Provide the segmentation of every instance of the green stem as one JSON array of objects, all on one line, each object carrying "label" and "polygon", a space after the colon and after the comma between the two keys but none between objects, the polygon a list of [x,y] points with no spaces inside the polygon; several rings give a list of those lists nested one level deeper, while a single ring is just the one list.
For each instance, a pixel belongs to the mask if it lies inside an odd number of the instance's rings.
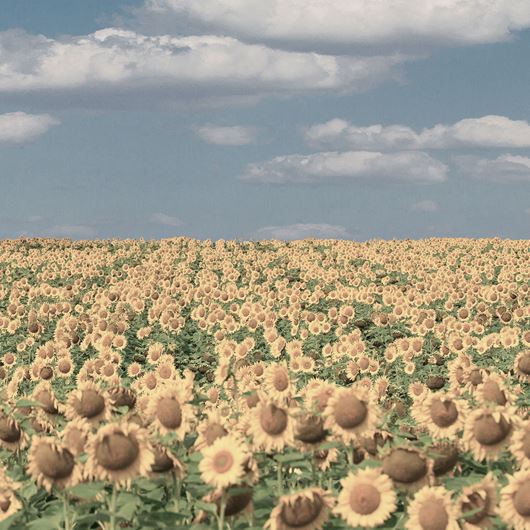
[{"label": "green stem", "polygon": [[224,491],[221,498],[220,509],[220,511],[218,519],[218,530],[224,530],[225,511],[226,509],[226,494]]},{"label": "green stem", "polygon": [[69,516],[68,509],[68,505],[67,494],[63,492],[62,496],[63,500],[63,508],[64,526],[65,530],[71,530],[73,529],[73,525],[71,523]]},{"label": "green stem", "polygon": [[277,462],[277,485],[278,497],[281,497],[283,494],[283,471],[282,464],[281,462]]},{"label": "green stem", "polygon": [[117,488],[115,484],[113,486],[112,493],[109,510],[110,514],[110,526],[109,530],[115,530],[117,529],[116,520],[116,515],[117,493]]}]

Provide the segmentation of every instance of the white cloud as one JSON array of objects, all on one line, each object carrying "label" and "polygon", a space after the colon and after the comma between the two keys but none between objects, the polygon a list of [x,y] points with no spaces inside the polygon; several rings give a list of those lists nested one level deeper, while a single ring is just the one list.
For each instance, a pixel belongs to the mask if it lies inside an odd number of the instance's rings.
[{"label": "white cloud", "polygon": [[317,147],[360,149],[441,149],[465,147],[501,147],[524,148],[530,147],[530,124],[522,120],[512,120],[506,117],[494,115],[490,115],[479,118],[470,118],[461,120],[451,125],[438,124],[431,128],[425,128],[420,133],[404,125],[395,125],[385,126],[378,124],[365,127],[356,126],[347,121],[340,119],[334,119],[324,123],[311,126],[305,130],[305,138],[308,143]]},{"label": "white cloud", "polygon": [[204,141],[211,144],[231,146],[238,146],[251,144],[256,142],[258,133],[258,129],[254,127],[234,126],[225,126],[205,125],[195,129],[195,133]]},{"label": "white cloud", "polygon": [[346,179],[355,179],[397,181],[407,181],[419,183],[431,183],[442,182],[446,180],[447,168],[444,164],[425,153],[412,151],[392,153],[387,153],[364,151],[339,152],[322,152],[309,155],[302,155],[296,154],[276,157],[269,161],[249,164],[240,179],[253,182],[284,184],[289,183],[320,183],[339,178]]},{"label": "white cloud", "polygon": [[277,41],[285,45],[291,43],[301,43],[311,50],[325,45],[353,45],[421,43],[446,44],[474,44],[506,40],[513,32],[530,26],[530,1],[521,0],[378,0],[263,0],[146,0],[143,13],[157,15],[162,19],[175,15],[176,19],[186,18],[202,23],[205,27],[252,39]]},{"label": "white cloud", "polygon": [[[12,113],[0,114],[0,142],[6,142],[21,143],[31,140],[40,135],[45,133],[51,126],[59,124],[58,120],[47,114],[41,114],[37,115],[27,114],[23,112],[14,112]],[[1,63],[0,65],[0,73],[1,71]]]},{"label": "white cloud", "polygon": [[237,97],[246,101],[268,94],[289,94],[301,91],[336,90],[342,91],[365,90],[382,81],[399,77],[397,67],[408,58],[401,55],[363,57],[337,56],[290,52],[259,45],[246,44],[230,37],[204,35],[200,36],[176,37],[165,35],[151,37],[116,28],[107,28],[86,36],[53,39],[17,31],[0,32],[0,95],[4,98],[34,98],[37,92],[62,104],[95,105],[103,98],[105,105],[124,105],[131,99],[140,98],[143,103],[160,104],[210,98],[222,98],[224,102]]},{"label": "white cloud", "polygon": [[339,225],[304,223],[297,223],[297,224],[277,226],[267,226],[259,229],[256,233],[257,237],[261,239],[295,240],[308,238],[333,239],[348,239],[350,236],[346,228]]},{"label": "white cloud", "polygon": [[438,203],[432,200],[423,200],[415,203],[410,206],[412,211],[428,213],[433,213],[438,211],[439,207]]},{"label": "white cloud", "polygon": [[454,156],[453,160],[461,174],[477,179],[499,182],[511,181],[518,182],[530,182],[530,158],[528,157],[509,154],[504,154],[492,159],[484,158],[473,156]]},{"label": "white cloud", "polygon": [[182,221],[175,217],[159,212],[157,212],[152,214],[150,218],[151,222],[165,226],[172,227],[179,227],[183,224]]}]

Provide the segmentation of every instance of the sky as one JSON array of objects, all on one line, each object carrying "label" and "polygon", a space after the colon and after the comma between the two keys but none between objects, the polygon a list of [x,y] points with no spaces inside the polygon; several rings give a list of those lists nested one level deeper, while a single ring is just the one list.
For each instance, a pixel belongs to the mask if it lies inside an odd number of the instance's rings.
[{"label": "sky", "polygon": [[74,0],[1,0],[0,25],[0,238],[37,236],[79,239],[192,237],[203,239],[298,239],[309,237],[366,240],[377,238],[482,237],[530,239],[530,3],[526,0],[402,0],[397,8],[395,0]]}]

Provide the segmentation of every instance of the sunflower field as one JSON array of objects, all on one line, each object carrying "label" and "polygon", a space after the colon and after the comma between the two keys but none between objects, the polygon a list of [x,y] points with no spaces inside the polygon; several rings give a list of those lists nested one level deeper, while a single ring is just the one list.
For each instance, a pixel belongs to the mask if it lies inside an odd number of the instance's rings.
[{"label": "sunflower field", "polygon": [[381,528],[415,530],[530,529],[530,242],[495,239],[442,239],[358,242],[308,239],[301,241],[200,241],[182,237],[157,241],[133,240],[79,241],[37,238],[0,241],[0,530],[178,529],[303,530]]}]

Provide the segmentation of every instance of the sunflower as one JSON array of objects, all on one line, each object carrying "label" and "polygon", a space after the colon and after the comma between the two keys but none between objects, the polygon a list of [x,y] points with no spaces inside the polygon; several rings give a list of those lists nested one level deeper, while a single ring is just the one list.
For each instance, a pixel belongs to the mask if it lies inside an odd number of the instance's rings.
[{"label": "sunflower", "polygon": [[155,456],[146,430],[132,422],[123,422],[110,424],[100,427],[96,433],[89,438],[86,449],[88,457],[86,464],[87,475],[96,479],[114,482],[119,486],[124,485],[130,488],[131,480],[139,476],[147,476],[155,460]]},{"label": "sunflower", "polygon": [[408,395],[414,402],[418,401],[421,402],[425,397],[429,391],[428,387],[425,384],[418,381],[416,381],[408,385]]},{"label": "sunflower", "polygon": [[47,437],[33,436],[32,440],[32,444],[28,454],[28,472],[34,478],[38,485],[44,487],[50,494],[53,487],[61,488],[71,487],[79,483],[82,478],[81,466],[76,461],[72,452],[63,445],[55,437]]},{"label": "sunflower", "polygon": [[390,478],[382,472],[380,468],[366,468],[355,473],[351,473],[345,478],[341,480],[341,489],[334,512],[347,522],[349,526],[368,528],[376,527],[386,521],[396,509],[397,503],[397,496]]},{"label": "sunflower", "polygon": [[294,438],[299,442],[310,447],[313,447],[326,439],[328,433],[324,427],[324,422],[323,417],[302,411],[296,414],[295,431]]},{"label": "sunflower", "polygon": [[280,497],[276,506],[272,511],[268,520],[265,524],[264,528],[271,530],[321,530],[328,519],[330,509],[333,505],[333,500],[330,494],[321,488],[311,488],[288,495]]},{"label": "sunflower", "polygon": [[530,351],[521,351],[516,357],[514,361],[514,369],[518,377],[521,382],[530,382]]},{"label": "sunflower", "polygon": [[95,382],[87,381],[82,383],[68,395],[65,411],[66,417],[71,420],[81,417],[86,419],[92,425],[97,424],[102,421],[110,419],[111,411],[107,393],[102,390]]},{"label": "sunflower", "polygon": [[339,456],[339,452],[335,447],[330,449],[324,449],[318,450],[313,452],[313,457],[315,462],[317,466],[321,471],[325,471],[330,468],[332,464],[338,461]]},{"label": "sunflower", "polygon": [[491,402],[503,406],[507,404],[513,404],[514,400],[514,396],[506,387],[506,380],[498,374],[494,373],[489,373],[484,379],[483,383],[479,384],[476,389],[476,397],[483,403]]},{"label": "sunflower", "polygon": [[443,393],[439,392],[435,393],[430,392],[422,402],[416,402],[413,408],[412,415],[417,422],[423,427],[435,438],[450,438],[455,436],[463,427],[468,408],[467,403],[463,400],[456,399],[453,393]]},{"label": "sunflower", "polygon": [[75,456],[77,456],[85,451],[86,444],[91,433],[90,424],[85,418],[77,418],[76,419],[67,423],[60,435],[61,440],[65,447],[68,447],[69,451]]},{"label": "sunflower", "polygon": [[229,433],[226,429],[226,423],[217,409],[214,409],[207,414],[207,418],[199,423],[196,429],[198,436],[193,447],[199,451],[205,447],[211,446],[217,439],[227,435]]},{"label": "sunflower", "polygon": [[500,493],[499,514],[503,521],[511,528],[515,530],[530,530],[530,470],[520,470],[510,477],[507,485],[502,489]]},{"label": "sunflower", "polygon": [[379,418],[379,408],[371,396],[369,391],[364,388],[358,387],[354,389],[347,388],[341,389],[337,389],[332,397],[328,401],[324,412],[325,420],[324,427],[337,436],[341,437],[344,442],[348,443],[356,441],[361,437],[371,435],[375,432]]},{"label": "sunflower", "polygon": [[182,478],[184,473],[184,466],[174,455],[168,448],[158,443],[153,443],[152,447],[154,455],[154,461],[151,467],[150,476],[156,476],[161,473],[171,472],[175,474],[176,477]]},{"label": "sunflower", "polygon": [[48,415],[55,416],[60,413],[63,408],[58,401],[51,385],[48,381],[43,381],[34,388],[30,399],[41,403],[41,410]]},{"label": "sunflower", "polygon": [[483,480],[470,486],[463,488],[458,501],[459,512],[462,513],[463,525],[463,530],[489,529],[493,526],[491,518],[496,515],[497,496],[495,481],[492,474],[489,472]]},{"label": "sunflower", "polygon": [[0,483],[0,521],[3,521],[11,516],[17,512],[22,508],[22,504],[15,494],[13,490],[9,488],[4,487],[4,485]]},{"label": "sunflower", "polygon": [[286,445],[292,445],[294,438],[293,420],[291,419],[288,408],[278,406],[273,403],[260,401],[256,407],[247,413],[248,421],[248,432],[252,436],[254,447],[268,451],[276,451],[281,452]]},{"label": "sunflower", "polygon": [[395,486],[410,491],[414,491],[424,486],[430,482],[432,474],[432,460],[415,448],[406,446],[400,446],[392,449],[384,456],[382,468],[383,472],[393,480]]},{"label": "sunflower", "polygon": [[333,395],[335,391],[335,385],[324,380],[318,379],[315,378],[309,381],[305,389],[305,394],[308,408],[314,408],[316,412],[322,413],[325,409],[329,400]]},{"label": "sunflower", "polygon": [[523,421],[517,421],[517,427],[513,435],[510,446],[510,451],[519,462],[521,469],[530,469],[530,419]]},{"label": "sunflower", "polygon": [[0,446],[15,452],[25,448],[27,445],[28,437],[18,422],[12,416],[5,416],[0,413]]},{"label": "sunflower", "polygon": [[127,375],[132,378],[135,378],[141,375],[143,369],[141,364],[137,362],[133,362],[128,366],[127,371]]},{"label": "sunflower", "polygon": [[188,397],[186,390],[178,383],[172,383],[163,386],[156,391],[150,398],[145,412],[148,417],[153,419],[152,428],[155,429],[163,435],[170,433],[174,433],[178,440],[183,440],[185,436],[189,431],[195,416],[193,406],[186,402]]},{"label": "sunflower", "polygon": [[499,406],[487,406],[473,410],[469,415],[464,426],[463,442],[467,449],[473,452],[476,459],[480,461],[485,459],[490,460],[494,460],[507,445],[509,444],[514,431],[514,419],[515,415],[512,409]]},{"label": "sunflower", "polygon": [[428,487],[426,486],[416,493],[415,497],[409,504],[407,512],[408,519],[405,525],[406,530],[460,530],[457,518],[459,514],[457,506],[452,503],[450,492],[443,487]]},{"label": "sunflower", "polygon": [[284,361],[279,363],[271,363],[265,370],[263,381],[264,389],[272,401],[280,402],[285,402],[292,394],[294,389],[293,384],[289,376],[289,371],[287,367],[287,363]]},{"label": "sunflower", "polygon": [[232,435],[228,435],[218,439],[211,445],[202,449],[202,454],[203,458],[199,464],[199,471],[204,482],[216,488],[223,488],[238,483],[245,471],[245,465],[249,458],[249,454],[247,449],[239,439]]},{"label": "sunflower", "polygon": [[65,355],[58,359],[56,365],[56,372],[57,376],[63,378],[67,378],[71,376],[74,370],[74,364],[72,360],[69,355]]}]

